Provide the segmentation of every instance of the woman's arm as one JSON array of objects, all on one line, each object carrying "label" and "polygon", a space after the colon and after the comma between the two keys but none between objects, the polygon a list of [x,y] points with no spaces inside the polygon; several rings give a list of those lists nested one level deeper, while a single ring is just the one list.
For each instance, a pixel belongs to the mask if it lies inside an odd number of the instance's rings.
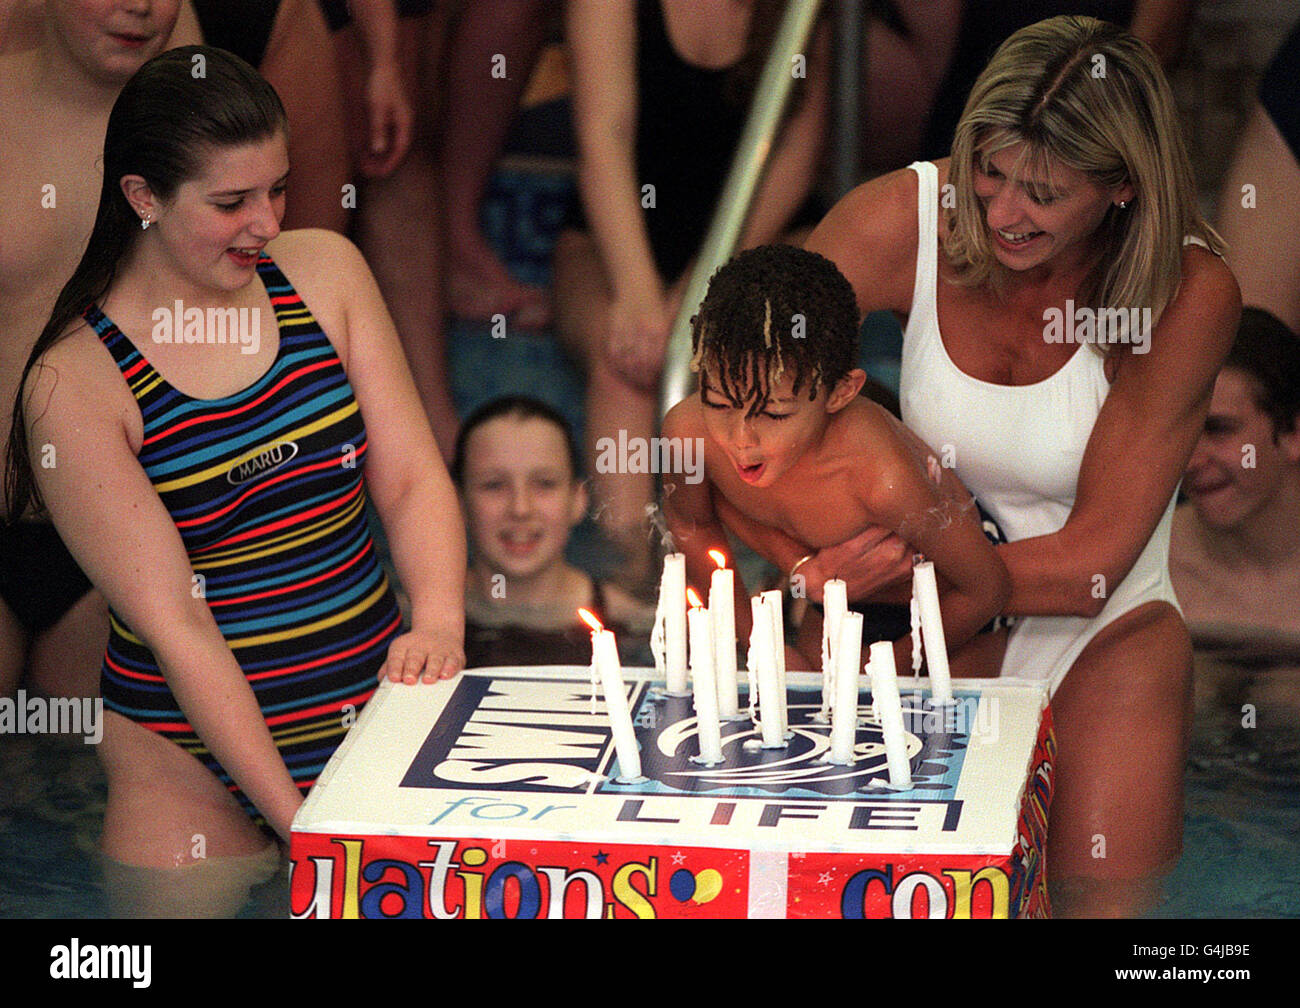
[{"label": "woman's arm", "polygon": [[810,192],[824,147],[827,134],[831,68],[829,26],[824,20],[811,39],[807,77],[802,83],[804,92],[799,110],[783,125],[775,151],[765,171],[741,237],[740,248],[747,249],[779,240],[787,229],[790,221]]},{"label": "woman's arm", "polygon": [[466,566],[465,532],[457,497],[417,394],[393,324],[371,272],[353,243],[330,232],[312,232],[313,272],[331,277],[331,286],[342,293],[345,331],[339,344],[344,365],[366,425],[368,449],[365,471],[366,487],[387,533],[397,574],[412,603],[411,631],[393,642],[384,672],[390,679],[414,682],[423,669],[425,681],[454,676],[464,665],[464,582]]},{"label": "woman's arm", "polygon": [[110,359],[92,334],[81,333],[53,347],[29,381],[29,451],[34,460],[52,459],[53,465],[34,467],[40,491],[60,534],[75,559],[134,633],[153,653],[171,689],[200,738],[283,839],[288,840],[290,824],[302,798],[276,748],[255,697],[208,608],[175,525],[129,444],[130,411],[136,408]]},{"label": "woman's arm", "polygon": [[364,173],[373,177],[385,176],[395,169],[405,155],[411,141],[413,115],[399,67],[397,48],[397,18],[393,0],[352,0],[349,6],[365,48],[367,66],[365,98],[366,124],[365,148],[359,152],[359,165]]},{"label": "woman's arm", "polygon": [[663,309],[665,288],[656,268],[641,208],[641,193],[635,167],[637,98],[635,5],[630,0],[568,0],[567,29],[572,75],[574,121],[579,150],[578,183],[591,229],[612,283],[616,315],[621,314],[639,326],[662,329],[660,339],[666,339],[669,321]]},{"label": "woman's arm", "polygon": [[1218,210],[1221,232],[1228,246],[1226,256],[1239,280],[1243,304],[1265,308],[1295,331],[1300,331],[1300,234],[1300,163],[1266,109],[1257,100],[1253,105],[1219,195]]},{"label": "woman's arm", "polygon": [[1019,615],[1077,615],[1091,617],[1102,611],[1110,591],[1124,579],[1146,545],[1174,493],[1204,423],[1216,377],[1230,347],[1240,314],[1240,294],[1230,270],[1209,252],[1193,247],[1183,253],[1183,284],[1152,334],[1149,353],[1125,356],[1097,419],[1081,464],[1074,507],[1064,526],[1057,533],[1002,544],[997,551],[1011,573],[1013,592],[1006,611]]},{"label": "woman's arm", "polygon": [[924,3],[895,3],[891,5],[898,21],[898,31],[881,14],[882,3],[871,6],[877,13],[868,15],[865,28],[865,55],[863,155],[869,168],[889,170],[914,158],[924,138],[929,115],[951,60],[962,21],[963,0],[928,0]]}]

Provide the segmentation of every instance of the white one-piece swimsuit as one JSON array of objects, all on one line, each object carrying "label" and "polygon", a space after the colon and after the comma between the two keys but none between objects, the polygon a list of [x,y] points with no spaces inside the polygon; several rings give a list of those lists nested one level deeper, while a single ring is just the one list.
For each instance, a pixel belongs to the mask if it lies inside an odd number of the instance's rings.
[{"label": "white one-piece swimsuit", "polygon": [[[1083,454],[1109,388],[1102,357],[1092,346],[1080,345],[1069,361],[1050,377],[1030,385],[1010,386],[981,381],[960,370],[949,357],[941,339],[937,316],[939,173],[933,162],[917,162],[909,166],[919,175],[919,244],[913,298],[902,349],[900,392],[903,422],[933,449],[954,458],[957,477],[1000,525],[1009,541],[1055,533],[1063,527],[1073,508]],[[1099,631],[1121,615],[1152,599],[1177,604],[1167,568],[1174,495],[1136,563],[1119,585],[1095,585],[1107,600],[1098,616],[1021,616],[1011,631],[1001,675],[1046,680],[1054,692],[1081,652]]]}]

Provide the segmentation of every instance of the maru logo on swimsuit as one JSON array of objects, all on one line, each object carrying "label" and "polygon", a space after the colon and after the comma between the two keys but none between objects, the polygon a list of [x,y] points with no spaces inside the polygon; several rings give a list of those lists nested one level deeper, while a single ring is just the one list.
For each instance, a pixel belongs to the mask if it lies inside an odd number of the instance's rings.
[{"label": "maru logo on swimsuit", "polygon": [[238,486],[258,476],[276,469],[293,459],[298,453],[297,443],[290,441],[282,441],[260,449],[253,454],[245,457],[231,466],[226,475],[226,479],[231,485]]}]

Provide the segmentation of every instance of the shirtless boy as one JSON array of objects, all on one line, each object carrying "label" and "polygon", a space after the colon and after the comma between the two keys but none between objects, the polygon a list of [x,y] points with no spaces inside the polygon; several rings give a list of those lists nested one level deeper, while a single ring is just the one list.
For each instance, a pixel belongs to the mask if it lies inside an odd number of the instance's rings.
[{"label": "shirtless boy", "polygon": [[[829,259],[791,246],[765,246],[740,254],[715,274],[694,323],[693,340],[700,392],[672,408],[664,423],[664,437],[703,439],[705,480],[691,484],[681,474],[665,476],[665,512],[678,548],[686,554],[688,580],[698,587],[708,583],[709,548],[725,548],[727,531],[788,572],[796,559],[855,536],[871,525],[890,529],[912,549],[934,562],[940,580],[943,623],[950,652],[959,650],[999,613],[1011,589],[1006,571],[982,529],[974,500],[929,448],[881,407],[859,395],[866,374],[855,366],[858,315],[852,288]],[[996,676],[1000,657],[982,644],[954,657],[954,674]],[[910,665],[911,638],[904,632],[894,644],[900,668]],[[737,605],[737,629],[745,637],[749,626],[749,605]],[[872,601],[906,603],[909,584],[898,594]],[[805,645],[805,667],[816,667]],[[747,596],[737,577],[737,599]]]},{"label": "shirtless boy", "polygon": [[[102,182],[99,163],[109,111],[121,87],[146,60],[186,37],[169,40],[177,23],[180,0],[159,0],[146,4],[90,0],[52,0],[46,6],[41,45],[0,54],[0,134],[6,139],[0,162],[0,189],[6,200],[0,231],[0,427],[6,443],[17,384],[29,353],[59,291],[80,260],[92,227]],[[32,686],[54,695],[95,695],[108,626],[106,606],[77,567],[48,522],[32,520],[0,530],[0,696],[13,690],[26,668]]]},{"label": "shirtless boy", "polygon": [[1267,638],[1290,637],[1300,645],[1300,554],[1296,531],[1300,524],[1300,347],[1294,334],[1272,314],[1260,308],[1246,306],[1225,365],[1217,377],[1204,428],[1188,463],[1183,486],[1191,502],[1175,511],[1171,535],[1170,572],[1185,619],[1197,643],[1263,647]]}]

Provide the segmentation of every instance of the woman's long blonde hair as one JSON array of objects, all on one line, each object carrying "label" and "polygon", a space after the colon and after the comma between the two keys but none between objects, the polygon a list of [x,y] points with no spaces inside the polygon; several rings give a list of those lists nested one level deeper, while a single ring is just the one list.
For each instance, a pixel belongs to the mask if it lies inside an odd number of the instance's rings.
[{"label": "woman's long blonde hair", "polygon": [[1104,188],[1131,182],[1136,194],[1125,210],[1112,205],[1097,232],[1100,256],[1079,292],[1078,303],[1095,308],[1150,308],[1153,324],[1178,291],[1184,236],[1198,237],[1214,252],[1222,253],[1225,244],[1200,215],[1194,182],[1170,89],[1153,51],[1142,42],[1113,24],[1082,16],[1058,16],[1024,28],[1005,40],[974,85],[953,139],[949,177],[953,189],[945,250],[960,283],[972,286],[989,283],[997,290],[1005,276],[991,249],[984,213],[972,183],[977,160],[1021,141],[1026,151],[1017,168],[1048,178],[1052,161],[1083,172]]}]

